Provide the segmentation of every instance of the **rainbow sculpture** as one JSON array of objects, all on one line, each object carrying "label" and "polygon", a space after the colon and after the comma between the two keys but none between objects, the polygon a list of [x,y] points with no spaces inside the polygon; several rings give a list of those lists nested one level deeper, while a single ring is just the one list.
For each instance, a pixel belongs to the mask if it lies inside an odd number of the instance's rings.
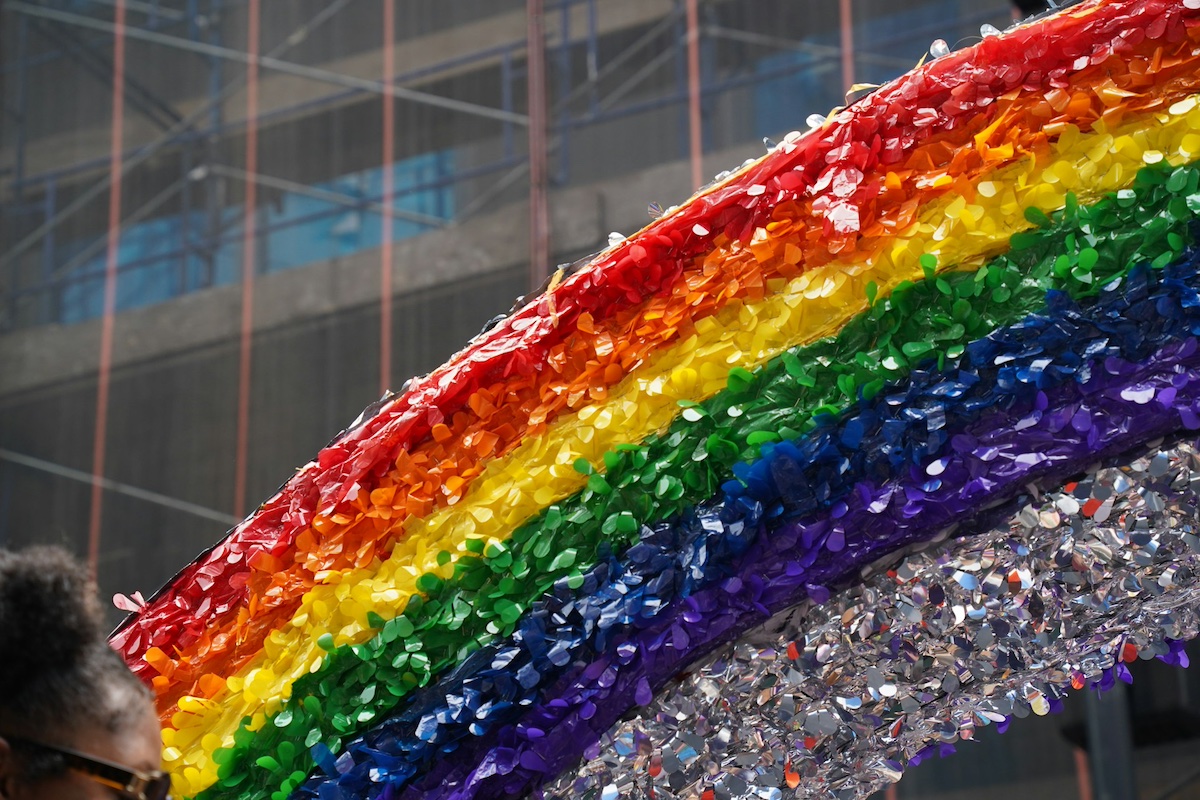
[{"label": "rainbow sculpture", "polygon": [[1200,195],[1200,0],[1092,0],[935,59],[797,135],[567,275],[330,444],[275,495],[122,625],[112,643],[158,694],[176,795],[203,798],[500,798],[539,792],[572,797],[865,797],[910,764],[992,722],[1052,709],[1066,691],[1117,679],[1132,657],[1185,661],[1181,641],[1196,634],[1200,409],[1200,281],[1196,235]]}]

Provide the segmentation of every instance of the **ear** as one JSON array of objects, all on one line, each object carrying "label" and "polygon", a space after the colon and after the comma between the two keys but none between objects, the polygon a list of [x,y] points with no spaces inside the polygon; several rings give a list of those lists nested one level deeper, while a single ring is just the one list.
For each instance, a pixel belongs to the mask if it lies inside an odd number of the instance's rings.
[{"label": "ear", "polygon": [[7,800],[15,796],[16,768],[13,751],[8,741],[0,736],[0,800]]}]

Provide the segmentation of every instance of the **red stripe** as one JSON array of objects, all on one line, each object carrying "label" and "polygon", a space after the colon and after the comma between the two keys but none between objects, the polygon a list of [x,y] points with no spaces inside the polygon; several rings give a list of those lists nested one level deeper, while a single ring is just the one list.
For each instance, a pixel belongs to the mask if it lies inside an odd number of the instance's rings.
[{"label": "red stripe", "polygon": [[[394,184],[394,97],[389,90],[383,93],[383,145],[382,162],[383,174],[382,201],[381,290],[380,369],[380,394],[384,394],[390,389],[391,379],[393,230],[392,219]],[[391,88],[395,74],[394,61],[394,0],[384,0],[383,25],[383,81],[387,89]]]},{"label": "red stripe", "polygon": [[245,170],[247,174],[244,201],[244,230],[242,268],[242,303],[238,393],[234,512],[235,516],[244,516],[247,472],[250,401],[255,258],[255,218],[258,133],[258,73],[260,0],[248,0],[248,22],[246,100],[246,143]]},{"label": "red stripe", "polygon": [[123,135],[123,88],[125,77],[125,1],[116,0],[114,16],[109,210],[101,339],[98,373],[98,387],[94,429],[93,460],[88,545],[88,566],[94,578],[97,574],[101,534],[103,493],[100,480],[104,475],[110,378],[112,362],[113,334],[117,281],[118,254],[120,240],[122,147]]}]

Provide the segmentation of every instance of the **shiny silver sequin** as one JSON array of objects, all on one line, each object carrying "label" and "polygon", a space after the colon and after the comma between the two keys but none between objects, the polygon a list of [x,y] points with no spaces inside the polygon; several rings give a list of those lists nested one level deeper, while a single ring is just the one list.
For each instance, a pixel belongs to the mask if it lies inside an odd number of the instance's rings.
[{"label": "shiny silver sequin", "polygon": [[603,739],[599,755],[547,788],[547,797],[594,800],[684,798],[707,800],[814,798],[860,799],[899,779],[903,767],[925,749],[977,737],[976,730],[1007,718],[1049,714],[1054,700],[1097,679],[1132,652],[1143,658],[1169,653],[1168,639],[1188,639],[1200,630],[1200,537],[1200,450],[1187,443],[1099,471],[1049,493],[1032,492],[1008,525],[978,535],[945,541],[876,570],[865,583],[834,595],[826,604],[800,604],[715,654],[657,697],[641,714],[614,727]]}]

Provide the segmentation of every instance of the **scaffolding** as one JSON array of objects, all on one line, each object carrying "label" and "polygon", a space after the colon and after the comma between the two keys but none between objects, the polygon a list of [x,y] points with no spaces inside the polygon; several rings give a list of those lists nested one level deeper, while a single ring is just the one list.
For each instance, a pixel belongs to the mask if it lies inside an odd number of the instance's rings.
[{"label": "scaffolding", "polygon": [[[558,261],[585,255],[556,248],[549,207],[554,192],[673,162],[687,165],[693,189],[706,181],[703,155],[781,135],[811,113],[839,106],[855,81],[881,82],[912,68],[935,37],[970,40],[984,23],[1008,15],[1005,0],[849,0],[797,3],[792,0],[378,0],[295,0],[281,5],[249,0],[12,0],[4,5],[4,124],[0,143],[0,335],[95,320],[99,325],[87,530],[92,565],[100,559],[104,492],[169,500],[172,492],[145,493],[106,474],[115,322],[118,313],[222,286],[239,291],[233,501],[215,508],[180,500],[174,510],[213,519],[240,518],[247,510],[252,378],[268,366],[255,363],[255,282],[265,274],[353,256],[378,259],[378,368],[371,380],[381,393],[393,385],[395,241],[462,226],[491,209],[528,203],[526,287],[541,285]],[[57,469],[59,478],[85,472],[15,450],[0,450],[0,512],[11,500],[11,470]]]},{"label": "scaffolding", "polygon": [[[15,0],[3,6],[15,38],[14,59],[2,66],[8,96],[3,183],[5,248],[0,260],[4,296],[0,316],[4,329],[69,321],[103,311],[94,307],[64,315],[63,296],[73,286],[97,284],[96,270],[109,232],[96,224],[64,243],[71,222],[104,207],[115,176],[128,183],[140,172],[156,172],[145,191],[126,190],[118,227],[123,230],[166,215],[178,217],[177,241],[167,252],[121,254],[117,270],[121,278],[174,261],[180,273],[159,300],[234,279],[217,266],[223,249],[242,245],[246,220],[255,221],[255,237],[325,223],[348,210],[410,223],[400,236],[461,222],[525,184],[536,204],[539,187],[571,184],[573,146],[582,131],[665,108],[679,110],[678,147],[663,156],[690,159],[699,176],[700,140],[714,141],[714,131],[704,131],[706,110],[738,91],[801,73],[823,77],[828,89],[808,110],[835,99],[854,77],[855,63],[875,77],[902,72],[920,58],[921,43],[945,32],[944,17],[871,41],[871,49],[855,49],[850,1],[840,2],[830,21],[811,14],[813,31],[796,31],[793,38],[738,18],[739,3],[676,0],[628,22],[625,4],[575,0],[529,3],[531,24],[523,38],[483,43],[447,58],[369,77],[299,60],[294,52],[365,0],[334,0],[289,30],[272,33],[273,46],[261,53],[222,42],[261,14],[251,0],[182,0],[177,4],[112,0],[44,4]],[[451,166],[407,182],[386,174],[387,191],[345,191],[296,176],[246,168],[245,155],[230,159],[229,146],[261,131],[318,117],[387,97],[390,111],[379,115],[377,139],[391,143],[406,134],[403,115],[432,117],[480,139],[493,137],[499,145],[491,158]],[[31,75],[52,62],[66,62],[100,82],[154,133],[111,154],[104,152],[41,170],[29,164]],[[187,103],[145,84],[135,63],[121,76],[121,92],[113,91],[113,41],[150,48],[162,59],[189,59],[207,74],[204,95]],[[325,88],[239,117],[228,111],[253,75],[286,77]],[[257,189],[268,198],[303,197],[316,201],[307,215],[277,219],[256,209],[245,221],[227,213],[230,203]],[[405,200],[470,195],[453,212],[429,213]],[[956,15],[956,26],[968,29],[996,16],[994,7]],[[548,252],[535,246],[531,283],[546,277]],[[444,76],[459,76],[467,97],[436,90]],[[395,19],[390,42],[374,43],[395,62]],[[751,52],[775,56],[776,66],[761,67],[762,57],[745,62]],[[489,100],[475,99],[484,83],[499,88]],[[511,3],[492,5],[518,16],[523,10]],[[909,3],[915,10],[958,3]],[[460,78],[477,75],[473,88]],[[138,303],[122,297],[119,307]],[[45,46],[31,53],[35,39]]]}]

